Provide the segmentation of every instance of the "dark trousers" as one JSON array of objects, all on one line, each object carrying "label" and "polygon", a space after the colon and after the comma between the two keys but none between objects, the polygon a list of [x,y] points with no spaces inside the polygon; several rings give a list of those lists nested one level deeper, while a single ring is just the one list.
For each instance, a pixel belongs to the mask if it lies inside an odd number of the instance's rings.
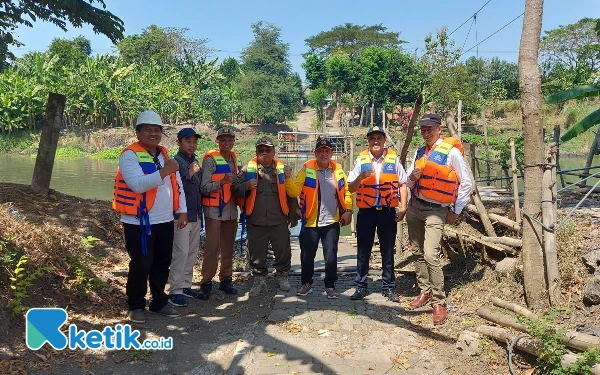
[{"label": "dark trousers", "polygon": [[324,283],[326,288],[334,288],[337,280],[337,258],[340,227],[339,223],[335,223],[321,227],[305,227],[299,238],[301,253],[301,280],[302,284],[306,283],[313,284],[314,262],[320,239],[322,244],[324,261],[325,261],[325,278]]},{"label": "dark trousers", "polygon": [[367,281],[369,268],[369,264],[376,230],[379,238],[382,263],[382,290],[395,289],[394,258],[394,249],[397,230],[395,219],[395,210],[386,208],[379,210],[375,208],[358,209],[356,229],[358,250],[357,253],[357,274],[355,278],[355,284],[358,289],[367,289]]},{"label": "dark trousers", "polygon": [[168,279],[173,247],[174,229],[173,221],[164,223],[151,225],[151,233],[147,238],[147,247],[148,251],[146,255],[142,254],[140,226],[123,223],[126,248],[130,257],[128,277],[126,287],[126,292],[128,299],[129,310],[145,309],[147,288],[149,282],[152,300],[149,307],[150,311],[157,311],[163,308],[168,302],[165,287]]}]

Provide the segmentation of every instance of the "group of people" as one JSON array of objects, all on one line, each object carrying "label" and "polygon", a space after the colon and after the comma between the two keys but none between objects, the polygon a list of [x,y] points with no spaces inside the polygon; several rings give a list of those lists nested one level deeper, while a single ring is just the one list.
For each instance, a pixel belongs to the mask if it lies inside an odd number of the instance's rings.
[{"label": "group of people", "polygon": [[[357,274],[354,281],[356,288],[350,299],[359,301],[367,296],[369,261],[377,230],[382,261],[381,293],[390,301],[399,301],[395,291],[394,252],[397,223],[407,217],[410,247],[414,253],[419,294],[408,306],[413,309],[432,303],[434,324],[442,324],[447,317],[440,249],[444,223],[453,224],[470,199],[471,183],[459,141],[442,137],[441,117],[436,114],[425,114],[418,125],[425,145],[417,150],[406,172],[395,151],[386,147],[387,134],[383,128],[373,126],[367,132],[368,148],[359,154],[348,177],[341,165],[333,160],[333,148],[329,139],[318,139],[314,149],[314,159],[308,160],[293,177],[292,169],[276,158],[273,140],[262,136],[256,143],[256,156],[244,166],[234,151],[235,135],[232,128],[224,127],[217,131],[216,149],[206,152],[200,162],[196,156],[198,135],[193,128],[183,128],[177,135],[178,153],[171,159],[160,144],[163,128],[160,116],[154,111],[144,111],[136,119],[137,142],[124,149],[121,155],[115,181],[113,208],[121,213],[126,246],[130,259],[126,290],[130,322],[145,323],[146,294],[149,283],[151,294],[150,311],[173,317],[180,315],[176,307],[187,306],[186,298],[210,299],[215,274],[219,268],[219,289],[228,294],[238,294],[233,282],[233,251],[239,216],[247,231],[249,262],[253,279],[250,297],[256,297],[265,290],[268,271],[266,263],[269,246],[273,249],[275,274],[279,289],[286,291],[292,289],[287,277],[291,266],[290,228],[301,222],[300,236],[301,284],[296,293],[302,297],[312,293],[315,256],[321,242],[325,267],[325,295],[330,299],[340,298],[336,289],[338,244],[341,226],[350,224],[353,218],[353,193],[356,197]],[[192,289],[193,269],[199,247],[201,226],[204,221],[206,237],[199,290]]]}]

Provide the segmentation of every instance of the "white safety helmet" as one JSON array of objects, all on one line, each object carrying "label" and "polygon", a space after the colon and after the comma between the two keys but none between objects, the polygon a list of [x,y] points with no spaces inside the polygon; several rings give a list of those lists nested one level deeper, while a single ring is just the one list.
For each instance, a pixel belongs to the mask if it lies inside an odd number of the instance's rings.
[{"label": "white safety helmet", "polygon": [[141,113],[137,116],[136,123],[136,129],[140,126],[145,124],[152,125],[157,125],[161,127],[161,129],[163,125],[162,120],[159,114],[151,110],[148,110]]}]

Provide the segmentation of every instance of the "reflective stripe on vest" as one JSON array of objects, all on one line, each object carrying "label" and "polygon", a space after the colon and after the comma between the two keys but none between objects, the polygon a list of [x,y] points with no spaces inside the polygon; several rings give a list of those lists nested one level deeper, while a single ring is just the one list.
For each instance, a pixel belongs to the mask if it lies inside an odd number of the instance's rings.
[{"label": "reflective stripe on vest", "polygon": [[[306,175],[300,196],[300,202],[299,204],[302,214],[303,221],[310,217],[313,212],[318,206],[318,183],[317,172],[318,168],[317,161],[313,159],[304,163]],[[338,207],[341,206],[345,209],[345,185],[345,174],[341,165],[335,162],[330,162],[330,167],[333,163],[334,171],[333,173],[338,201]]]},{"label": "reflective stripe on vest", "polygon": [[379,183],[377,183],[377,179],[369,150],[362,151],[359,155],[361,173],[365,170],[372,170],[371,176],[361,181],[356,193],[356,204],[358,208],[383,207],[399,207],[399,199],[398,190],[400,185],[398,179],[396,165],[397,154],[394,150],[386,149],[386,153],[383,162],[379,176]]},{"label": "reflective stripe on vest", "polygon": [[[144,193],[136,193],[129,188],[124,179],[118,167],[117,170],[113,194],[112,208],[117,211],[127,215],[137,216],[140,208],[148,212],[152,207],[155,201],[158,187],[149,190]],[[135,153],[142,171],[146,175],[156,172],[157,168],[152,156],[138,142],[131,145],[124,149],[121,154],[129,149]],[[173,211],[179,210],[179,188],[177,182],[175,172],[170,175],[171,186],[173,193]],[[168,160],[168,150],[163,147],[160,150],[165,160]],[[145,194],[145,207],[140,206],[144,196]]]},{"label": "reflective stripe on vest", "polygon": [[[236,176],[241,170],[241,162],[236,153],[231,152],[231,155],[237,168],[235,172],[231,171],[228,163],[221,155],[218,150],[210,150],[203,156],[203,163],[208,157],[212,157],[215,163],[216,168],[211,178],[213,182],[221,180],[227,173],[234,173]],[[202,206],[219,207],[221,214],[224,205],[228,203],[232,197],[231,188],[232,183],[229,183],[222,186],[218,191],[207,194],[203,194],[202,199]],[[243,199],[235,201],[241,207]]]},{"label": "reflective stripe on vest", "polygon": [[[278,160],[274,159],[275,164],[278,193],[279,201],[282,211],[287,216],[289,212],[289,207],[287,201],[287,196],[285,186],[284,164]],[[257,158],[254,158],[248,162],[245,181],[249,181],[253,179],[258,180],[258,169]],[[257,194],[257,189],[255,188],[250,190],[250,194],[246,199],[245,207],[246,209],[246,215],[250,215],[253,211]]]},{"label": "reflective stripe on vest", "polygon": [[457,197],[459,184],[457,176],[455,171],[447,165],[448,156],[454,145],[444,140],[433,148],[427,156],[426,153],[426,147],[421,147],[417,152],[415,168],[420,168],[422,172],[421,177],[415,185],[413,189],[416,193],[420,193],[422,197],[441,203],[453,203]]}]

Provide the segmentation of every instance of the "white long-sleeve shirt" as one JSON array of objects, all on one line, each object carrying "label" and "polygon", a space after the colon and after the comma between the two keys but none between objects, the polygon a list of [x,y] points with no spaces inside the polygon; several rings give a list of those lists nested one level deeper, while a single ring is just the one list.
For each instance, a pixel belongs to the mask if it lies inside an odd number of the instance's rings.
[{"label": "white long-sleeve shirt", "polygon": [[[119,159],[119,169],[126,183],[130,189],[137,193],[142,193],[157,187],[157,192],[155,202],[148,212],[150,224],[158,224],[168,222],[174,221],[173,197],[173,193],[169,175],[161,179],[159,170],[145,176],[140,166],[135,152],[131,150],[124,151]],[[181,179],[178,171],[176,171],[176,178],[180,193],[179,198],[179,208],[175,213],[187,213],[187,207]],[[121,214],[121,222],[129,224],[140,225],[139,219],[134,215]],[[164,166],[165,160],[161,152],[158,157],[160,164]]]},{"label": "white long-sleeve shirt", "polygon": [[[454,212],[460,214],[465,206],[469,203],[472,189],[472,183],[467,166],[461,153],[458,149],[452,148],[449,153],[445,164],[455,171],[459,181],[458,195],[454,204]],[[415,152],[410,166],[406,172],[410,176],[415,167],[416,158],[417,152]],[[448,206],[448,203],[443,204],[424,197],[419,192],[418,196],[419,198],[429,202],[440,204],[443,206]],[[414,187],[415,181],[411,181],[409,177],[407,180],[407,186],[410,188]],[[443,141],[441,138],[435,143],[436,146]]]}]

